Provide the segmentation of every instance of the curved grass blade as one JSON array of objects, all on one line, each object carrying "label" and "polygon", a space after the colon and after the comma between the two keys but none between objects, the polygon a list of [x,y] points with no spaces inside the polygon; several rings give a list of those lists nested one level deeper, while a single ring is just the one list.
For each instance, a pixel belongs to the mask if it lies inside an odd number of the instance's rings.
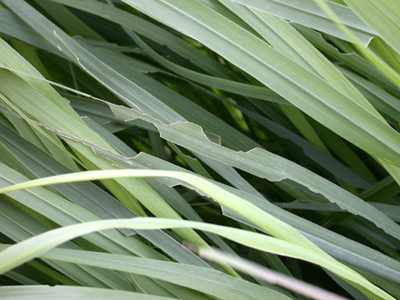
[{"label": "curved grass blade", "polygon": [[110,105],[110,107],[116,115],[125,120],[140,119],[145,120],[155,125],[160,132],[162,137],[171,142],[186,148],[192,151],[213,158],[218,156],[218,160],[226,164],[250,173],[261,178],[265,178],[271,181],[280,181],[285,179],[289,179],[302,185],[314,192],[325,196],[328,200],[337,204],[342,208],[354,214],[359,215],[371,221],[391,235],[400,239],[400,233],[399,226],[384,214],[352,194],[342,189],[338,192],[338,186],[319,176],[283,158],[262,149],[256,148],[247,152],[236,152],[212,142],[205,136],[203,131],[199,126],[192,123],[177,123],[172,125],[166,126],[155,120],[144,116],[127,108],[123,108]]},{"label": "curved grass blade", "polygon": [[42,258],[53,260],[85,265],[131,273],[153,278],[165,281],[209,294],[220,299],[224,299],[228,300],[233,299],[288,299],[290,298],[276,292],[264,287],[258,286],[252,283],[229,276],[217,270],[170,262],[168,263],[156,260],[95,252],[89,251],[74,251],[59,249],[54,249],[49,252],[42,255]]},{"label": "curved grass blade", "polygon": [[56,229],[24,241],[18,244],[12,246],[0,252],[0,273],[10,270],[14,267],[32,259],[73,238],[96,231],[119,227],[123,227],[133,229],[163,229],[181,227],[190,227],[194,229],[209,231],[234,241],[260,250],[297,258],[322,265],[327,269],[344,279],[350,282],[365,293],[376,299],[395,299],[370,283],[361,276],[349,268],[332,259],[327,259],[327,256],[303,247],[284,241],[264,235],[243,230],[196,222],[165,219],[144,218],[140,218],[130,219],[111,220],[90,222]]},{"label": "curved grass blade", "polygon": [[271,215],[261,210],[257,207],[249,203],[243,199],[230,193],[214,184],[208,180],[197,175],[193,175],[188,173],[169,171],[147,170],[104,170],[100,171],[90,171],[60,175],[34,180],[8,187],[1,188],[0,193],[6,193],[26,188],[42,185],[48,185],[56,183],[71,182],[76,182],[88,180],[116,178],[131,177],[170,177],[185,182],[198,189],[205,192],[211,197],[217,201],[222,205],[232,210],[246,218],[253,221],[264,230],[271,234],[284,240],[290,241],[297,244],[309,247],[315,251],[326,254],[306,239],[293,228],[285,223],[277,219]]}]

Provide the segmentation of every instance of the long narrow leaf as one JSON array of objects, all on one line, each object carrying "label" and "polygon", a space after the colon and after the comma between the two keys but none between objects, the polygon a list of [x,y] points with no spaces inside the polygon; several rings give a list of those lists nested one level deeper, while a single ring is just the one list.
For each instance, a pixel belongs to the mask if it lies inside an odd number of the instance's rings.
[{"label": "long narrow leaf", "polygon": [[300,246],[295,246],[290,243],[282,241],[263,235],[247,232],[243,235],[241,230],[230,228],[224,228],[219,226],[201,223],[186,221],[171,220],[165,219],[137,218],[135,219],[126,219],[91,222],[57,229],[20,243],[0,252],[1,272],[5,271],[42,254],[62,243],[78,236],[96,231],[117,227],[122,227],[134,229],[161,229],[188,226],[197,229],[211,231],[225,237],[246,245],[267,251],[295,257],[302,257],[309,261],[314,262],[323,263],[327,269],[335,273],[341,277],[351,281],[360,289],[377,299],[393,299],[392,297],[371,284],[356,273],[350,269],[334,261],[326,260],[326,256],[321,256],[314,252],[310,253]]}]

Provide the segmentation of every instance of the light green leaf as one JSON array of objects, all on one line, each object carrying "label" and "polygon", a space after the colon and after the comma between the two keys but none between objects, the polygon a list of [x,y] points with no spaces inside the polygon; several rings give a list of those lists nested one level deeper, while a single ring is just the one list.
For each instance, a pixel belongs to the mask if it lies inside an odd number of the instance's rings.
[{"label": "light green leaf", "polygon": [[[232,0],[228,0],[250,7],[273,14],[300,24],[305,25],[320,31],[325,32],[337,37],[347,40],[349,38],[340,31],[332,20],[320,8],[313,0]],[[351,29],[354,34],[366,44],[373,35],[376,33],[364,23],[352,10],[345,6],[332,2],[329,2],[329,7],[337,14],[341,16],[341,20],[347,27]]]},{"label": "light green leaf", "polygon": [[361,0],[347,0],[345,1],[361,19],[378,33],[378,35],[396,51],[400,56],[400,14],[397,8],[399,7],[400,3],[398,0]]},{"label": "light green leaf", "polygon": [[329,259],[324,255],[293,244],[263,235],[237,229],[195,222],[163,219],[141,218],[129,219],[112,220],[92,222],[56,229],[25,241],[10,247],[0,253],[0,272],[4,272],[22,263],[49,251],[56,246],[62,243],[78,236],[100,230],[110,229],[116,227],[122,227],[134,229],[162,229],[186,226],[215,233],[251,247],[266,251],[288,256],[302,258],[308,261],[316,263],[323,264],[325,268],[350,281],[360,289],[377,299],[393,299],[393,298],[368,282],[355,272],[333,260]]},{"label": "light green leaf", "polygon": [[114,299],[131,300],[133,296],[135,300],[171,300],[176,298],[163,297],[141,294],[132,292],[120,291],[106,289],[82,287],[60,286],[51,287],[49,286],[25,286],[23,287],[19,286],[0,287],[1,299],[9,300],[14,299],[27,299],[40,300],[45,298],[52,299],[63,299],[67,300],[71,299],[86,300],[95,297],[95,299],[104,300]]},{"label": "light green leaf", "polygon": [[315,193],[323,194],[328,200],[337,204],[343,209],[363,217],[373,222],[388,233],[395,237],[400,238],[399,230],[399,226],[388,217],[357,197],[342,189],[338,190],[339,187],[311,172],[283,158],[261,149],[257,148],[251,151],[245,153],[241,152],[236,152],[211,142],[206,137],[200,127],[192,123],[179,123],[166,126],[155,120],[141,115],[131,110],[110,105],[115,114],[126,120],[130,120],[138,118],[145,120],[155,125],[158,129],[162,137],[169,141],[182,146],[192,151],[212,158],[217,156],[219,161],[255,175],[261,178],[265,178],[271,181],[280,181],[285,179],[289,179],[306,187]]},{"label": "light green leaf", "polygon": [[172,1],[124,1],[170,26],[180,29],[186,34],[200,41],[224,57],[268,86],[300,109],[337,133],[371,154],[400,167],[400,136],[392,128],[348,97],[305,69],[298,65],[251,34],[217,14],[208,8],[195,1],[190,3],[178,0]]}]

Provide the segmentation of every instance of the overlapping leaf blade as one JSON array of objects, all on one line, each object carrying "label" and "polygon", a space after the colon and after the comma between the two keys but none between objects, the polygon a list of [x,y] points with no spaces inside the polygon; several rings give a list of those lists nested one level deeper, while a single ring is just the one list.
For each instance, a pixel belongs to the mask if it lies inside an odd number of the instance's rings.
[{"label": "overlapping leaf blade", "polygon": [[[184,33],[197,39],[259,80],[299,108],[353,143],[368,152],[395,165],[400,166],[399,154],[400,144],[400,138],[397,132],[393,131],[389,126],[357,104],[356,102],[295,63],[290,61],[284,56],[244,30],[199,3],[190,3],[179,1],[134,1],[125,1],[137,8],[175,28],[179,27]],[[183,24],[190,24],[190,26],[183,26]]]},{"label": "overlapping leaf blade", "polygon": [[[191,0],[126,1],[2,0],[0,34],[6,42],[1,41],[0,174],[4,188],[13,182],[79,170],[134,168],[155,174],[158,170],[167,177],[179,171],[183,178],[157,177],[150,180],[115,178],[96,183],[69,184],[17,192],[0,197],[0,242],[19,242],[49,230],[49,236],[58,232],[54,228],[93,220],[133,217],[152,213],[159,217],[182,218],[201,223],[187,222],[184,229],[175,226],[171,232],[123,229],[80,237],[63,247],[76,250],[58,260],[45,256],[0,278],[2,283],[37,284],[38,280],[48,283],[98,287],[92,292],[106,298],[106,288],[117,289],[122,298],[129,295],[125,291],[149,293],[155,296],[202,300],[209,295],[224,296],[224,288],[220,284],[215,295],[216,284],[196,288],[201,294],[187,288],[197,280],[185,280],[185,273],[189,279],[199,267],[210,274],[224,268],[230,275],[239,276],[228,266],[209,265],[181,246],[182,238],[206,246],[205,241],[295,277],[309,277],[301,263],[247,248],[220,238],[214,232],[259,249],[310,261],[345,278],[347,282],[329,272],[343,290],[356,299],[392,299],[379,287],[396,297],[400,266],[397,254],[399,231],[395,213],[399,202],[396,181],[399,182],[398,88],[375,68],[366,51],[347,42],[354,39],[335,25],[342,22],[364,45],[377,36],[369,46],[382,65],[392,65],[391,72],[398,71],[398,46],[394,36],[399,17],[393,7],[398,1],[366,1],[365,12],[359,0],[326,2],[338,17],[333,23],[315,1]],[[178,263],[167,263],[165,272],[148,273],[147,277],[97,268],[108,267],[96,258],[119,259],[119,271],[135,254],[158,259],[159,266],[171,258]],[[264,240],[266,232],[276,236],[275,249],[249,243],[253,230]],[[224,224],[226,230],[198,234],[186,227],[187,224],[205,230],[208,222]],[[252,293],[243,280],[220,274],[238,286],[244,283],[242,295],[229,288],[231,296],[245,298]],[[59,295],[63,290],[33,287],[34,295]],[[174,283],[159,280],[168,277],[168,268],[182,268]],[[324,273],[310,266],[319,282],[329,288],[333,282],[321,276]],[[91,292],[84,288],[65,288],[65,296]],[[275,296],[304,299],[276,288]],[[221,206],[204,198],[208,187]],[[300,252],[285,253],[284,239]],[[368,280],[363,279],[342,265],[347,262]],[[30,291],[17,288],[3,291],[25,295]],[[370,19],[375,9],[383,20]],[[184,183],[185,176],[198,182]],[[240,227],[246,230],[237,233],[232,227]],[[73,258],[73,253],[82,257],[82,262]],[[157,251],[143,243],[145,238]],[[165,220],[167,225],[181,221]],[[324,251],[342,263],[333,260]]]}]

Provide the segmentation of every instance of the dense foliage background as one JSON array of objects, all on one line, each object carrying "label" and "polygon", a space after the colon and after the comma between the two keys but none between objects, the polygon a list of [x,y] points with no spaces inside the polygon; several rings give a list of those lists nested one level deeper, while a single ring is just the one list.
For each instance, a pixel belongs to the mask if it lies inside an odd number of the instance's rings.
[{"label": "dense foliage background", "polygon": [[[399,0],[104,0],[0,0],[0,218],[0,299],[230,299],[327,299],[303,284],[297,292],[283,288],[291,277],[347,298],[360,299],[400,299],[400,205],[399,190],[400,176],[400,4]],[[244,267],[243,258],[287,275],[280,285],[272,285],[251,272],[234,270],[226,261],[213,262],[189,250],[186,243],[193,244],[209,254],[211,246],[222,250]]]}]

